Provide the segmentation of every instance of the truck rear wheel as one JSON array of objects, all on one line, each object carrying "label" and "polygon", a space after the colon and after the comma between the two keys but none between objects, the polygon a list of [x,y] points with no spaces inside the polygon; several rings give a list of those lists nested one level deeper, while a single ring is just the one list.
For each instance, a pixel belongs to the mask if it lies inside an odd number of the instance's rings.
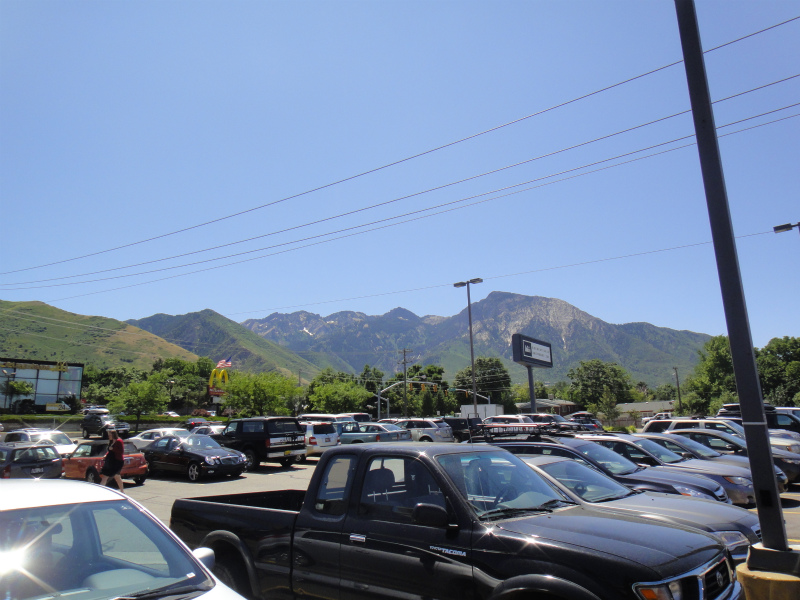
[{"label": "truck rear wheel", "polygon": [[213,573],[226,585],[241,595],[250,599],[252,595],[247,584],[248,579],[246,571],[242,565],[230,560],[218,560],[222,552],[216,551],[217,560],[213,569]]},{"label": "truck rear wheel", "polygon": [[280,464],[283,468],[287,468],[294,464],[295,460],[295,459],[294,455],[290,457],[280,459]]}]

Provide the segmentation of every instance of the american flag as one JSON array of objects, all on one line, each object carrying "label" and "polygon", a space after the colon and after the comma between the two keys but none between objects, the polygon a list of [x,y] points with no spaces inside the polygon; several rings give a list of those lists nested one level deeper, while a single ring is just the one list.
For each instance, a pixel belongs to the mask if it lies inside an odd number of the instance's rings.
[{"label": "american flag", "polygon": [[219,361],[217,364],[217,368],[223,368],[230,367],[232,366],[231,359],[233,357],[229,357],[226,361],[225,359]]}]

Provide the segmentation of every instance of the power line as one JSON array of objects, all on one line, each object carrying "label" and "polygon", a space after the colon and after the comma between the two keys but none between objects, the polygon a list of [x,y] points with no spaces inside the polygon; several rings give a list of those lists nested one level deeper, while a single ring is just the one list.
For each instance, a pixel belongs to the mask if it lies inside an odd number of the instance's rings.
[{"label": "power line", "polygon": [[[72,285],[82,285],[88,283],[94,283],[139,276],[209,263],[228,259],[291,245],[298,244],[309,241],[369,227],[382,223],[408,217],[413,215],[431,211],[447,206],[463,203],[473,199],[482,197],[497,193],[546,179],[559,176],[566,173],[588,168],[602,163],[620,159],[621,158],[653,149],[657,147],[675,143],[679,141],[692,138],[693,134],[692,134],[633,151],[623,154],[552,174],[540,177],[535,179],[476,195],[409,212],[401,215],[397,215],[390,217],[341,229],[323,233],[270,246],[254,249],[219,257],[211,258],[203,260],[146,271],[83,281],[44,285],[34,285],[26,287],[9,287],[7,286],[18,285],[22,286],[31,283],[36,283],[52,281],[56,281],[82,276],[78,275],[61,277],[44,280],[29,282],[0,284],[0,287],[4,288],[8,291],[46,288],[53,287],[60,287]],[[690,111],[686,111],[666,117],[619,132],[605,136],[564,149],[525,161],[490,172],[493,173],[548,156],[581,146],[616,135],[649,125],[650,124],[674,117]],[[776,112],[800,105],[800,103],[790,105],[730,123],[717,127],[720,129],[761,117]],[[392,203],[405,198],[425,193],[433,190],[427,190],[424,192],[419,192],[403,198],[391,200],[383,203],[345,213],[345,216],[360,212],[380,206]],[[456,182],[444,185],[437,188],[432,189],[435,190],[486,175],[486,173]],[[247,260],[255,260],[280,253],[306,247],[313,244],[308,244],[297,248],[291,248],[282,252],[269,254],[265,256],[257,257]],[[331,217],[314,222],[313,224],[319,223],[337,218],[344,215],[340,215],[335,217]],[[120,268],[109,269],[101,272],[107,272],[130,267],[118,267]],[[183,276],[198,272],[194,271],[189,273],[178,274],[173,277]],[[148,264],[168,259],[160,259],[139,264]],[[333,241],[337,239],[343,239],[341,237],[328,240],[324,240],[324,242]],[[530,191],[531,187],[525,190],[519,190],[514,193],[519,193],[523,191]],[[306,225],[303,225],[284,230],[297,229]],[[400,223],[396,223],[391,226],[409,222],[408,220]],[[216,247],[217,248],[235,244],[239,242]],[[365,233],[376,230],[371,229],[360,233]],[[437,215],[442,212],[428,215],[428,217]],[[236,263],[229,263],[221,266],[229,266]],[[786,79],[790,79],[796,77],[800,77],[800,75],[796,75]],[[760,124],[759,126],[763,126],[774,122]],[[272,234],[266,234],[258,237],[265,237]],[[194,254],[201,251],[180,255]],[[473,203],[465,206],[471,206],[477,203]],[[491,198],[488,200],[493,200],[498,198]]]},{"label": "power line", "polygon": [[[585,261],[512,273],[496,275],[486,275],[483,280],[507,278],[555,270],[578,267],[605,262],[685,249],[712,244],[711,240],[671,247]],[[262,312],[282,310],[322,304],[343,302],[347,301],[434,289],[440,287],[450,287],[452,283],[445,283],[404,290],[398,290],[376,294],[297,305],[267,308],[245,313],[233,313],[233,315],[246,314],[250,312]],[[66,323],[76,328],[93,329],[137,336],[144,336],[155,335],[145,330],[130,332],[77,323],[44,316],[33,319],[27,314],[23,317],[15,317],[35,322],[50,321],[55,323],[42,322],[46,325],[60,326],[59,323]],[[774,233],[770,230],[761,232],[736,236],[737,239],[759,236]],[[177,345],[185,341],[172,338],[160,338]],[[3,314],[20,315],[20,311],[12,309],[6,309]],[[319,353],[314,351],[297,351],[298,355]],[[384,352],[383,354],[392,354],[397,351],[393,350]],[[362,352],[350,352],[354,354],[362,354]]]},{"label": "power line", "polygon": [[[47,267],[83,259],[135,246],[207,226],[240,216],[323,190],[416,159],[519,123],[605,92],[680,64],[683,60],[679,60],[572,99],[508,122],[413,155],[339,180],[245,210],[160,235],[79,256],[25,268],[0,273],[0,275],[5,275]],[[704,53],[709,53],[800,19],[798,16],[735,39],[705,51]]]}]

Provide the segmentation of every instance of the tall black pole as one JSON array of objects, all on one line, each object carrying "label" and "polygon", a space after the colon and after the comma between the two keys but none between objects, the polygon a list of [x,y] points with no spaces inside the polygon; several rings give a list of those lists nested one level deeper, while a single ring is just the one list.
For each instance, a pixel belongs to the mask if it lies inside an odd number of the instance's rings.
[{"label": "tall black pole", "polygon": [[470,287],[470,283],[468,280],[466,287],[467,287],[468,305],[468,319],[470,344],[471,366],[472,391],[473,407],[476,416],[478,415],[477,402],[476,379],[474,356],[473,334],[471,308]]},{"label": "tall black pole", "polygon": [[694,0],[675,0],[676,9],[702,173],[729,339],[736,383],[740,402],[762,536],[764,548],[781,551],[789,551],[768,437],[768,433],[738,261],[726,190],[695,8]]},{"label": "tall black pole", "polygon": [[529,393],[530,399],[530,409],[531,413],[536,413],[537,411],[536,399],[533,372],[533,367],[530,365],[526,365],[528,372]]}]

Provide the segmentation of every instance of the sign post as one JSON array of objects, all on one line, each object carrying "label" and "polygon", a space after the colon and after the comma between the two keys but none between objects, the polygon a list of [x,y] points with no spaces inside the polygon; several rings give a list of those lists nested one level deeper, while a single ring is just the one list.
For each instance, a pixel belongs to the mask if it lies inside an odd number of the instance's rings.
[{"label": "sign post", "polygon": [[517,333],[512,335],[512,349],[513,361],[526,367],[528,372],[529,393],[532,413],[537,412],[533,372],[533,368],[553,368],[552,359],[551,344],[537,339],[525,336]]}]

